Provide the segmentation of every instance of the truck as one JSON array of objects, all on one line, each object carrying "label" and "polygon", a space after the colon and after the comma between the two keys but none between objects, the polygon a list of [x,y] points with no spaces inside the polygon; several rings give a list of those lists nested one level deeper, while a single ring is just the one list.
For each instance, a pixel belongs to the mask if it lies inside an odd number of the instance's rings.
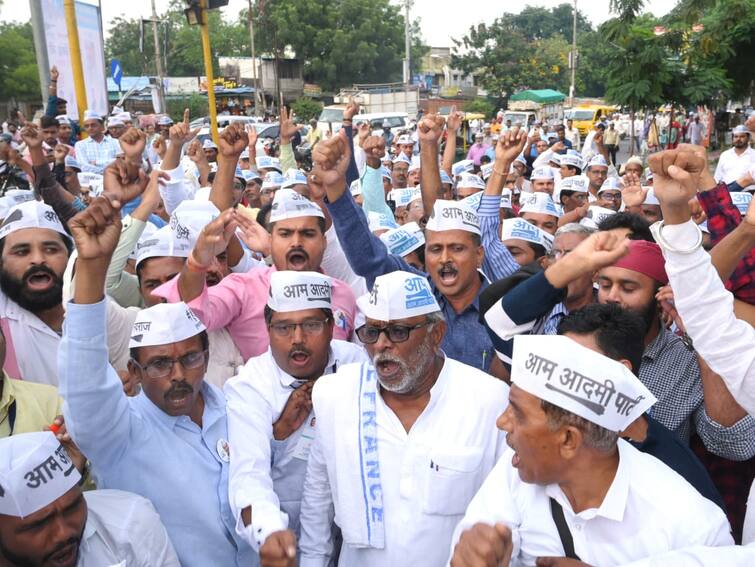
[{"label": "truck", "polygon": [[360,114],[381,115],[390,115],[396,113],[406,114],[409,118],[416,118],[419,108],[419,90],[417,86],[408,86],[403,83],[387,83],[383,84],[356,84],[349,88],[343,89],[334,98],[334,104],[325,107],[318,118],[318,127],[322,132],[329,131],[336,133],[342,125],[343,113],[351,98],[360,105]]},{"label": "truck", "polygon": [[539,90],[527,90],[517,93],[510,97],[507,109],[504,113],[504,124],[510,119],[512,125],[518,124],[529,128],[535,121],[552,124],[561,123],[564,115],[564,105],[565,95],[557,91],[549,89],[541,89]]},{"label": "truck", "polygon": [[566,110],[564,118],[573,120],[573,127],[579,131],[580,136],[585,137],[597,122],[617,111],[619,107],[602,104],[595,104],[593,105],[577,107]]}]

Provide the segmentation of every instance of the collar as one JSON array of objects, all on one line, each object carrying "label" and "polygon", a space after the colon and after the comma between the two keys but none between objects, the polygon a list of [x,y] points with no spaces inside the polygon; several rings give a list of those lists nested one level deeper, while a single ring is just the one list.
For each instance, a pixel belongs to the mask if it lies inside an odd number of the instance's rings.
[{"label": "collar", "polygon": [[618,439],[617,447],[619,452],[619,462],[615,476],[599,508],[590,508],[575,515],[570,503],[561,489],[557,484],[552,484],[545,487],[546,494],[559,502],[563,508],[569,510],[574,516],[584,520],[590,520],[599,516],[611,520],[619,522],[623,521],[629,492],[631,468],[631,451],[635,449],[622,439]]},{"label": "collar", "polygon": [[0,397],[0,418],[4,418],[7,413],[8,409],[15,399],[12,379],[3,371],[0,380],[2,383],[2,394]]},{"label": "collar", "polygon": [[[201,387],[201,392],[204,399],[204,409],[202,418],[202,429],[206,430],[216,421],[219,416],[224,414],[223,410],[225,406],[221,401],[213,388],[204,380]],[[166,413],[155,405],[146,395],[142,390],[136,398],[137,402],[141,404],[145,411],[151,415],[168,428],[173,429],[184,418],[190,420],[189,416],[172,416]]]},{"label": "collar", "polygon": [[[481,283],[479,290],[472,302],[464,309],[463,313],[472,307],[479,312],[479,300],[480,296],[490,284],[490,281],[482,269],[478,269],[477,271],[479,275]],[[437,299],[442,310],[444,306],[451,304],[447,299],[439,290],[428,274],[427,276],[435,293]],[[461,313],[457,314],[461,316]]]},{"label": "collar", "polygon": [[60,338],[62,336],[57,333],[33,313],[23,308],[5,295],[6,302],[5,311],[5,318],[18,321],[30,327],[44,332],[52,336]]}]

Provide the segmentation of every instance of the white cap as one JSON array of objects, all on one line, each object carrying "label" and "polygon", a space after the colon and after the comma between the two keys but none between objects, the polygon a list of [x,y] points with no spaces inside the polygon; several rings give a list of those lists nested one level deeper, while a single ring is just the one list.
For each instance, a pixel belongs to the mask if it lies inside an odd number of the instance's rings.
[{"label": "white cap", "polygon": [[462,160],[457,162],[452,165],[452,176],[460,176],[462,173],[472,171],[474,168],[474,160]]},{"label": "white cap", "polygon": [[606,218],[616,214],[616,211],[603,207],[595,205],[591,205],[588,209],[588,215],[589,219],[593,221],[597,226]]},{"label": "white cap", "polygon": [[484,194],[482,191],[479,191],[462,199],[459,202],[463,203],[468,206],[471,210],[476,211],[478,210],[480,205],[481,199]]},{"label": "white cap", "polygon": [[270,281],[269,295],[267,304],[274,312],[292,312],[313,309],[331,309],[332,281],[330,277],[317,272],[277,271],[271,274]]},{"label": "white cap", "polygon": [[70,239],[71,238],[66,232],[58,216],[50,206],[39,201],[34,200],[30,200],[12,207],[8,212],[0,226],[0,239],[1,239],[12,233],[22,229],[33,228],[49,229],[59,233]]},{"label": "white cap", "polygon": [[597,192],[599,194],[603,191],[610,190],[614,190],[621,191],[620,181],[618,177],[608,177],[603,183],[600,188]]},{"label": "white cap", "polygon": [[530,177],[530,181],[539,180],[554,180],[554,176],[553,172],[551,168],[547,166],[543,166],[534,169]]},{"label": "white cap", "polygon": [[504,188],[502,191],[500,204],[500,208],[507,208],[513,210],[512,201],[512,190]]},{"label": "white cap", "polygon": [[660,203],[656,196],[652,187],[643,187],[643,189],[648,189],[646,196],[643,202],[643,205],[656,205],[660,206]]},{"label": "white cap", "polygon": [[600,166],[604,167],[608,167],[608,163],[602,154],[595,154],[589,161],[587,165],[587,169]]},{"label": "white cap", "polygon": [[129,259],[136,260],[137,256],[137,252],[139,244],[151,238],[155,234],[158,229],[156,225],[149,221],[148,220],[145,224],[143,231],[137,242],[134,246],[132,253],[129,255]]},{"label": "white cap", "polygon": [[273,188],[277,189],[281,188],[285,180],[282,174],[276,171],[270,171],[266,173],[261,186],[261,190]]},{"label": "white cap", "polygon": [[202,149],[213,149],[218,150],[218,146],[210,139],[208,138],[204,140],[202,145]]},{"label": "white cap", "polygon": [[584,164],[581,156],[568,153],[560,156],[560,166],[572,166],[580,169],[581,170],[584,166]]},{"label": "white cap", "polygon": [[410,172],[414,171],[422,169],[421,168],[420,156],[413,156],[411,160],[411,164],[408,171]]},{"label": "white cap", "polygon": [[395,271],[376,277],[372,287],[372,291],[358,298],[357,305],[366,318],[388,322],[437,312],[441,310],[433,294],[427,278],[416,274],[402,271]]},{"label": "white cap", "polygon": [[410,166],[411,164],[411,159],[406,156],[403,152],[400,152],[392,161],[393,164],[400,163],[405,163]]},{"label": "white cap", "polygon": [[750,135],[750,132],[747,127],[741,124],[736,126],[732,129],[732,134],[745,134]]},{"label": "white cap", "polygon": [[289,168],[286,172],[283,183],[280,188],[288,188],[292,187],[296,185],[307,185],[307,178],[306,174],[302,171],[298,169]]},{"label": "white cap", "polygon": [[98,113],[92,110],[85,110],[84,115],[84,121],[91,120],[93,119],[96,120],[102,121],[103,119]]},{"label": "white cap", "polygon": [[36,512],[56,501],[74,487],[81,480],[81,476],[65,450],[51,431],[42,432],[22,433],[0,439],[0,514],[10,516],[23,518]]},{"label": "white cap", "polygon": [[212,202],[199,199],[192,200],[184,200],[176,208],[171,215],[169,224],[177,239],[190,241],[193,245],[204,227],[215,219],[220,215],[220,211]]},{"label": "white cap", "polygon": [[730,192],[730,196],[733,204],[738,208],[740,212],[744,217],[752,200],[752,195],[747,192]]},{"label": "white cap", "polygon": [[165,126],[172,125],[173,123],[172,119],[168,116],[162,116],[158,117],[157,124],[161,126]]},{"label": "white cap", "polygon": [[57,122],[58,120],[59,125],[71,125],[71,121],[69,117],[66,115],[60,115],[56,116],[56,118]]},{"label": "white cap", "polygon": [[643,162],[641,157],[634,155],[630,157],[629,157],[625,163],[624,165],[625,167],[630,164],[637,164],[644,168]]},{"label": "white cap", "polygon": [[188,258],[193,248],[194,241],[189,239],[181,239],[177,238],[175,233],[169,225],[156,230],[149,238],[137,242],[136,251],[136,266],[147,259],[157,257],[171,257]]},{"label": "white cap", "polygon": [[110,117],[107,122],[107,126],[108,128],[113,127],[125,127],[125,123],[118,117],[116,116],[114,117]]},{"label": "white cap", "polygon": [[453,230],[462,230],[476,234],[481,235],[479,219],[475,211],[470,208],[466,203],[439,199],[434,202],[434,207],[426,226],[427,230],[439,232]]},{"label": "white cap", "polygon": [[245,159],[248,160],[250,159],[250,156],[248,148],[245,148],[241,153],[239,157],[239,160]]},{"label": "white cap", "polygon": [[421,231],[415,232],[408,228],[408,224],[416,225],[416,223],[407,223],[407,225],[392,229],[380,235],[380,239],[386,246],[390,254],[400,256],[404,256],[416,250],[426,243],[424,237]]},{"label": "white cap", "polygon": [[350,192],[352,196],[357,196],[362,194],[361,182],[358,178],[351,183],[350,188]]},{"label": "white cap", "polygon": [[470,173],[465,172],[462,173],[458,182],[457,183],[457,188],[474,188],[484,192],[486,186],[484,181],[477,175]]},{"label": "white cap", "polygon": [[282,173],[281,163],[279,159],[268,156],[256,156],[255,162],[258,170],[263,169],[272,169],[276,170],[280,173]]},{"label": "white cap", "polygon": [[302,217],[317,217],[324,218],[324,214],[319,206],[292,189],[280,189],[275,194],[272,205],[269,222],[272,223],[288,219]]},{"label": "white cap", "polygon": [[398,227],[398,225],[392,215],[371,211],[367,213],[369,229],[371,232],[375,232],[385,230],[389,230]]},{"label": "white cap", "polygon": [[161,303],[138,312],[132,328],[129,348],[165,345],[179,342],[197,335],[206,330],[205,326],[187,305],[181,301],[177,303]]},{"label": "white cap", "polygon": [[[408,205],[413,199],[415,192],[415,188],[411,187],[399,189],[392,189],[389,193],[387,198],[395,203],[396,207],[400,207]],[[421,198],[421,191],[420,196]]]},{"label": "white cap", "polygon": [[12,208],[22,203],[35,200],[34,192],[32,190],[18,189],[8,189],[3,197],[0,197],[0,219],[4,219]]},{"label": "white cap", "polygon": [[401,145],[413,145],[413,142],[410,136],[406,135],[402,135],[397,138],[396,143],[396,144]]},{"label": "white cap", "polygon": [[521,207],[519,214],[521,215],[528,212],[551,215],[557,217],[561,216],[553,200],[549,194],[541,192],[536,192],[534,193],[522,193],[520,200]]},{"label": "white cap", "polygon": [[126,112],[120,112],[115,116],[119,119],[125,123],[126,122],[130,122],[132,121],[132,117],[130,113]]},{"label": "white cap", "polygon": [[511,378],[514,384],[537,397],[611,431],[619,432],[625,429],[656,402],[656,398],[626,366],[581,345],[565,336],[539,335],[517,335],[514,339]]},{"label": "white cap", "polygon": [[521,218],[510,218],[503,221],[502,226],[502,233],[501,240],[504,241],[511,239],[516,239],[541,245],[545,248],[546,252],[551,252],[554,237],[550,234]]},{"label": "white cap", "polygon": [[485,164],[480,167],[480,171],[482,176],[482,179],[486,181],[489,178],[493,171],[494,167],[494,162],[490,162],[490,163]]},{"label": "white cap", "polygon": [[560,194],[563,190],[587,193],[589,190],[589,181],[587,177],[583,175],[571,176],[573,177],[562,178],[558,185],[557,191]]}]

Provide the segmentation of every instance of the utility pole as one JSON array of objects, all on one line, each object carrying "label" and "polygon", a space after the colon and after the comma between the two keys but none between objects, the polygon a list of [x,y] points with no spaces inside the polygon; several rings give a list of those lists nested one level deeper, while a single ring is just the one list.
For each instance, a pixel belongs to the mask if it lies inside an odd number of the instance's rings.
[{"label": "utility pole", "polygon": [[411,83],[410,50],[411,46],[410,31],[410,11],[412,0],[405,0],[405,54],[403,74],[404,82],[407,86]]},{"label": "utility pole", "polygon": [[65,17],[69,43],[69,53],[73,76],[78,114],[79,123],[83,125],[84,118],[84,114],[88,107],[87,96],[84,77],[77,24],[74,0],[64,0]]},{"label": "utility pole", "polygon": [[253,16],[253,5],[252,0],[248,0],[248,20],[251,46],[252,68],[252,74],[254,90],[254,115],[259,117],[258,102],[259,91],[257,77],[257,65],[255,47]]},{"label": "utility pole", "polygon": [[212,55],[210,43],[208,20],[209,16],[208,11],[208,0],[200,0],[200,17],[199,22],[207,84],[208,104],[211,123],[211,132],[214,143],[218,143],[217,109],[214,88],[214,81]]},{"label": "utility pole", "polygon": [[164,84],[164,76],[161,51],[158,30],[158,19],[156,9],[155,0],[151,0],[152,14],[152,23],[156,68],[159,83],[158,86],[158,98],[160,106],[160,112],[166,113],[167,109],[165,101]]},{"label": "utility pole", "polygon": [[574,0],[573,21],[573,31],[571,57],[571,79],[569,95],[569,103],[570,107],[574,107],[575,84],[575,80],[577,60],[576,34],[577,26],[577,0]]},{"label": "utility pole", "polygon": [[47,55],[46,38],[45,39],[42,11],[41,0],[30,0],[30,6],[32,26],[36,57],[41,89],[41,97],[43,108],[46,104],[48,95],[48,88],[50,83],[49,72],[50,67]]}]

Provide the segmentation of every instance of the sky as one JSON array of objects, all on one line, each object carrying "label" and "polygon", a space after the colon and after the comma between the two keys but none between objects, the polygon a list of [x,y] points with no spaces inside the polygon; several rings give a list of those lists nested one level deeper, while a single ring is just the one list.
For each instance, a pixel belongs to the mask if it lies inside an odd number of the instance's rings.
[{"label": "sky", "polygon": [[[508,0],[504,3],[498,0],[413,0],[412,18],[420,16],[422,24],[422,31],[426,44],[435,47],[448,47],[452,45],[451,37],[461,38],[474,25],[485,19],[493,19],[504,12],[518,13],[527,5],[540,6],[551,8],[568,0]],[[101,0],[104,26],[107,34],[110,21],[121,14],[129,18],[148,17],[151,13],[151,0]],[[578,0],[578,7],[595,26],[611,17],[608,0]],[[7,0],[0,10],[0,20],[28,21],[30,17],[29,4],[27,0]],[[646,3],[646,8],[658,17],[669,12],[678,0],[653,0]],[[234,18],[243,8],[248,6],[248,0],[230,0],[228,7],[222,10]],[[170,0],[155,0],[158,13],[165,10]],[[84,0],[95,5],[97,0]],[[399,0],[392,0],[393,3],[404,4]]]}]

